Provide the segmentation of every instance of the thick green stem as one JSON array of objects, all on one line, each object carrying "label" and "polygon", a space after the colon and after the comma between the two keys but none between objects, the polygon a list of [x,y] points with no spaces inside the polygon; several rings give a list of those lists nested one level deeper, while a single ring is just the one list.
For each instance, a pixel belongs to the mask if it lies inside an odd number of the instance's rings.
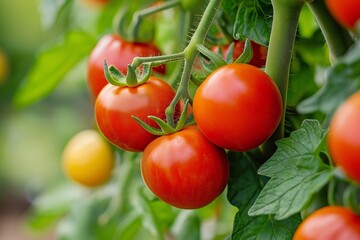
[{"label": "thick green stem", "polygon": [[131,65],[135,68],[139,67],[141,64],[150,62],[154,63],[153,66],[154,66],[171,62],[183,60],[184,56],[184,52],[180,52],[174,54],[164,55],[148,57],[135,57],[133,60]]},{"label": "thick green stem", "polygon": [[185,56],[185,64],[184,68],[179,85],[179,87],[174,98],[169,106],[166,110],[166,120],[171,126],[175,126],[173,117],[176,105],[180,99],[184,95],[189,99],[188,85],[190,80],[191,74],[192,69],[196,58],[198,54],[197,46],[200,44],[204,44],[206,36],[213,21],[216,15],[216,13],[221,4],[222,0],[210,0],[205,10],[196,30],[184,52]]},{"label": "thick green stem", "polygon": [[282,138],[284,136],[285,114],[287,99],[287,94],[289,75],[292,56],[300,12],[304,3],[302,0],[272,0],[274,12],[273,22],[269,45],[267,60],[265,71],[276,83],[280,91],[283,103],[283,116],[277,129],[268,141],[263,144],[262,149],[265,156],[271,156],[276,149],[275,141]]},{"label": "thick green stem", "polygon": [[316,19],[322,31],[330,50],[331,56],[331,60],[335,60],[335,59],[344,55],[353,43],[353,39],[348,31],[341,27],[328,11],[326,4],[324,0],[316,0],[308,3],[308,5]]}]

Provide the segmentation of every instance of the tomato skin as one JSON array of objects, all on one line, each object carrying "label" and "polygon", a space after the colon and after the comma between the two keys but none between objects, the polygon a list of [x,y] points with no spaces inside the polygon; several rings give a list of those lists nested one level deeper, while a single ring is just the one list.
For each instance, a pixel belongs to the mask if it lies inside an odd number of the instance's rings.
[{"label": "tomato skin", "polygon": [[221,194],[226,186],[229,176],[229,163],[226,154],[224,150],[214,145],[203,136],[196,126],[190,126],[174,134],[162,136],[156,139],[149,144],[144,151],[141,163],[141,173],[146,184],[149,188],[158,198],[167,203],[178,208],[187,209],[193,209],[200,208],[210,203]]},{"label": "tomato skin", "polygon": [[85,130],[73,136],[67,144],[64,150],[62,158],[63,166],[65,172],[70,179],[84,186],[91,187],[95,187],[101,185],[107,181],[110,177],[115,164],[115,155],[110,145],[101,135],[101,134],[94,130]]},{"label": "tomato skin", "polygon": [[[251,41],[251,45],[253,52],[253,57],[249,63],[249,64],[260,68],[260,67],[264,67],[266,63],[267,53],[267,48],[263,46]],[[243,53],[245,45],[245,41],[235,40],[234,43],[233,59],[235,60]],[[220,46],[222,53],[223,57],[225,58],[227,54],[230,44],[227,45],[221,46]],[[214,46],[211,50],[216,53],[219,52],[219,46]]]},{"label": "tomato skin", "polygon": [[[126,74],[128,64],[131,64],[133,59],[136,57],[156,56],[161,54],[159,50],[153,45],[149,43],[140,43],[128,42],[124,40],[119,36],[114,34],[109,34],[100,39],[98,43],[90,54],[87,68],[88,84],[92,94],[95,98],[99,93],[104,86],[108,83],[105,77],[104,72],[104,60],[106,60],[108,65],[113,65],[122,73]],[[160,66],[153,69],[160,73],[165,73],[165,66]]]},{"label": "tomato skin", "polygon": [[[150,143],[156,136],[149,133],[138,124],[131,116],[135,116],[153,127],[158,127],[154,121],[149,119],[148,116],[152,115],[160,118],[165,119],[165,110],[169,105],[175,95],[175,91],[166,82],[155,77],[150,77],[146,83],[133,87],[119,87],[108,84],[100,93],[95,103],[95,114],[98,127],[105,137],[112,143],[122,149],[135,152],[143,151],[148,143]],[[179,117],[179,106],[175,110],[175,114]]]},{"label": "tomato skin", "polygon": [[360,112],[360,90],[345,101],[336,111],[330,123],[328,137],[328,148],[335,164],[339,166],[346,174],[348,176],[359,183],[360,183]]},{"label": "tomato skin", "polygon": [[341,0],[343,1],[335,0],[326,0],[326,3],[330,12],[339,23],[346,27],[350,29],[354,28],[356,23],[360,18],[360,1],[356,0]]},{"label": "tomato skin", "polygon": [[257,147],[270,137],[277,127],[281,119],[282,113],[282,100],[278,88],[271,78],[259,68],[246,64],[229,64],[214,71],[200,86],[195,94],[193,105],[193,110],[195,119],[200,129],[207,138],[217,145],[223,148],[235,151],[246,151]]},{"label": "tomato skin", "polygon": [[327,206],[316,211],[303,221],[298,228],[295,233],[293,240],[360,240],[360,217],[344,207],[336,206]]}]

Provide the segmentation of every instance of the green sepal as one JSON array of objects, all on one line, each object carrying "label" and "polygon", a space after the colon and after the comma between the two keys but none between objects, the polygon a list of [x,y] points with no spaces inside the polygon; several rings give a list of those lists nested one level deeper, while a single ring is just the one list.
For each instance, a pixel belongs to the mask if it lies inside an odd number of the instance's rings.
[{"label": "green sepal", "polygon": [[[233,55],[234,51],[234,48],[235,42],[232,42],[229,46],[227,53],[225,57],[226,62],[230,64],[231,63],[232,63],[234,59]],[[219,50],[220,51],[222,52],[222,50],[220,47]],[[221,54],[222,56],[222,53]]]},{"label": "green sepal", "polygon": [[168,124],[163,120],[162,119],[155,116],[149,116],[149,118],[155,121],[159,126],[165,135],[166,134],[170,134],[175,132],[175,129]]},{"label": "green sepal", "polygon": [[185,127],[186,123],[188,106],[189,104],[189,99],[187,99],[185,103],[184,109],[183,110],[180,116],[178,123],[176,125],[175,132],[179,131]]},{"label": "green sepal", "polygon": [[203,45],[202,44],[198,44],[197,46],[197,50],[202,54],[208,58],[212,62],[215,64],[216,68],[218,68],[227,64],[225,60],[218,54],[213,52],[207,48]]},{"label": "green sepal", "polygon": [[164,135],[163,131],[160,130],[152,127],[147,124],[143,121],[138,118],[139,117],[133,116],[131,117],[138,122],[145,130],[154,135],[159,136]]},{"label": "green sepal", "polygon": [[253,57],[253,52],[251,44],[251,41],[248,39],[246,39],[243,52],[234,62],[235,63],[249,63]]},{"label": "green sepal", "polygon": [[151,63],[147,63],[142,65],[143,67],[141,74],[140,73],[137,77],[138,85],[145,83],[150,77],[152,73],[152,68],[153,64]]},{"label": "green sepal", "polygon": [[127,85],[125,79],[126,78],[124,74],[121,73],[118,69],[111,65],[109,67],[107,64],[105,59],[104,61],[104,74],[107,81],[111,84],[115,86],[125,86]]},{"label": "green sepal", "polygon": [[126,82],[127,86],[132,87],[134,87],[138,85],[137,75],[136,71],[131,64],[128,64],[126,79]]}]

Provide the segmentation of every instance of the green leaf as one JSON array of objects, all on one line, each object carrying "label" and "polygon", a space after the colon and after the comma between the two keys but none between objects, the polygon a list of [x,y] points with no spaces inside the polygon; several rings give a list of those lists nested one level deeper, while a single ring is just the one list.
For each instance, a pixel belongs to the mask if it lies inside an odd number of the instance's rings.
[{"label": "green leaf", "polygon": [[330,118],[340,104],[346,100],[346,99],[360,88],[360,41],[358,41],[348,52],[345,56],[336,63],[333,67],[329,67],[325,76],[325,82],[321,89],[312,96],[306,99],[299,104],[297,108],[299,112],[304,114],[319,111],[327,114],[328,118]]},{"label": "green leaf", "polygon": [[275,214],[275,219],[281,220],[300,212],[310,201],[313,195],[329,182],[333,175],[333,170],[328,166],[323,163],[319,155],[325,138],[325,132],[321,127],[318,121],[314,120],[305,120],[302,125],[302,128],[292,133],[289,138],[282,139],[275,143],[279,147],[274,155],[259,169],[258,173],[271,178],[259,195],[254,204],[249,211],[250,216],[254,216],[268,214]]},{"label": "green leaf", "polygon": [[26,106],[44,97],[52,92],[68,72],[88,55],[96,44],[96,39],[86,33],[80,32],[69,32],[63,41],[56,45],[46,49],[39,54],[35,63],[28,75],[23,85],[16,92],[14,101],[17,106]]},{"label": "green leaf", "polygon": [[231,22],[234,22],[234,27],[233,34],[235,39],[243,39],[247,38],[263,45],[267,46],[269,41],[272,23],[272,6],[270,0],[223,0],[222,7],[225,13],[231,20]]},{"label": "green leaf", "polygon": [[45,29],[50,29],[55,25],[61,14],[65,11],[67,7],[72,6],[69,4],[73,1],[67,0],[42,0],[40,7],[41,16],[41,20],[42,24]]},{"label": "green leaf", "polygon": [[238,153],[230,152],[228,156],[230,161],[230,175],[228,189],[228,198],[231,203],[239,209],[239,210],[235,217],[232,238],[234,240],[265,239],[291,239],[295,230],[301,221],[300,216],[296,215],[282,221],[278,221],[269,216],[258,216],[252,217],[248,215],[248,211],[260,192],[267,179],[258,175],[257,172],[258,167],[256,163],[255,158],[245,153]]},{"label": "green leaf", "polygon": [[176,236],[176,240],[196,240],[201,239],[200,234],[201,236],[200,232],[201,222],[199,216],[197,215],[195,211],[186,210],[182,210],[177,217],[171,229],[175,236]]}]

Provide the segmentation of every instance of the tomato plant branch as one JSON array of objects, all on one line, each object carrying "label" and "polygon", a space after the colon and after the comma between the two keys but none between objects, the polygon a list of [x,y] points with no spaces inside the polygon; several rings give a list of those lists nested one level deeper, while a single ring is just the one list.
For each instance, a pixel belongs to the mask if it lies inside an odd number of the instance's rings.
[{"label": "tomato plant branch", "polygon": [[139,67],[142,64],[151,62],[153,66],[155,66],[167,63],[176,61],[180,61],[184,59],[184,52],[179,52],[179,53],[164,55],[148,57],[135,57],[133,60],[131,65],[135,68]]},{"label": "tomato plant branch", "polygon": [[188,45],[184,50],[185,59],[185,63],[178,89],[175,96],[173,100],[169,106],[166,110],[166,119],[168,123],[172,126],[174,126],[174,121],[173,116],[175,109],[176,105],[182,96],[184,96],[188,99],[190,99],[190,95],[188,91],[188,86],[190,79],[193,66],[198,55],[198,45],[204,44],[206,36],[215,17],[217,11],[221,4],[222,0],[210,0],[197,27],[197,28]]},{"label": "tomato plant branch", "polygon": [[272,0],[274,12],[272,30],[270,38],[268,53],[266,64],[265,71],[276,83],[280,91],[283,103],[283,117],[277,129],[267,142],[263,143],[262,150],[265,156],[270,156],[276,150],[275,141],[282,138],[284,136],[285,114],[287,99],[287,93],[289,76],[291,61],[295,40],[299,17],[304,2],[300,0]]},{"label": "tomato plant branch", "polygon": [[327,8],[324,0],[316,0],[308,3],[308,5],[316,19],[322,31],[326,41],[328,44],[331,54],[331,60],[335,60],[335,59],[344,55],[352,44],[353,44],[353,40],[349,32],[340,26],[336,20],[331,15]]}]

